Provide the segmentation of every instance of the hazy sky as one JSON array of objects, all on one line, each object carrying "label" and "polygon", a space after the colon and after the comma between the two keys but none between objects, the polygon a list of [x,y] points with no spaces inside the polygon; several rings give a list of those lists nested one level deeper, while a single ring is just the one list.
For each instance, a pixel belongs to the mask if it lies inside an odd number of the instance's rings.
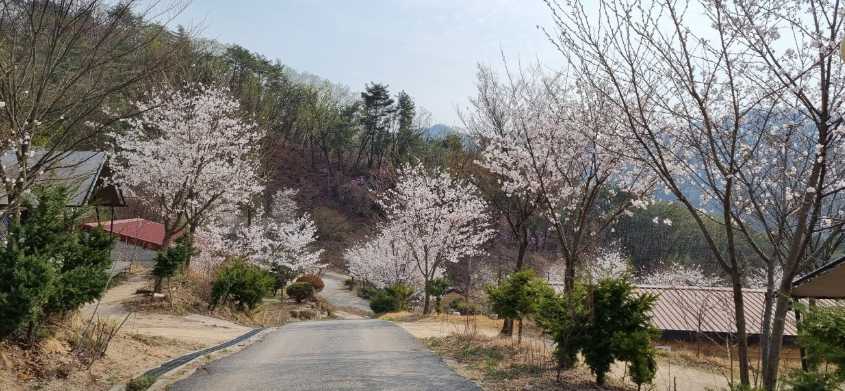
[{"label": "hazy sky", "polygon": [[457,106],[466,107],[468,97],[475,94],[474,80],[477,62],[501,66],[500,48],[511,62],[530,62],[540,59],[545,66],[558,66],[561,62],[560,57],[536,25],[551,26],[550,14],[542,0],[222,0],[194,0],[174,22],[193,28],[201,35],[227,43],[235,43],[273,59],[277,59],[299,71],[306,71],[361,92],[365,83],[372,81],[387,83],[394,93],[404,89],[416,99],[418,105],[431,111],[435,123],[460,124],[456,111]]}]

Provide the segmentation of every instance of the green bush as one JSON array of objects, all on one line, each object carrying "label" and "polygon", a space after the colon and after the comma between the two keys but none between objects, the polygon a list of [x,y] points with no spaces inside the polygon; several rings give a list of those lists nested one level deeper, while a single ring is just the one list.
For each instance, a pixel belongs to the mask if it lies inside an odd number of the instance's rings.
[{"label": "green bush", "polygon": [[461,297],[450,301],[449,306],[449,310],[458,312],[462,315],[477,315],[483,313],[481,305],[467,301],[465,298]]},{"label": "green bush", "polygon": [[161,292],[162,282],[165,278],[168,279],[174,276],[179,269],[187,260],[193,251],[190,240],[187,236],[183,236],[176,240],[175,245],[161,251],[157,254],[152,272],[155,279],[154,292]]},{"label": "green bush", "polygon": [[370,297],[370,306],[374,313],[383,313],[407,310],[409,307],[409,302],[415,290],[407,284],[398,283],[384,289],[377,289],[369,293]]},{"label": "green bush", "polygon": [[52,316],[72,311],[101,296],[107,285],[111,265],[110,254],[113,241],[111,237],[101,229],[83,232],[79,229],[81,217],[86,210],[66,208],[69,190],[59,187],[35,189],[35,199],[24,199],[23,207],[27,212],[20,223],[12,222],[8,229],[7,241],[0,251],[0,339],[25,330],[30,340],[35,336],[44,320]]},{"label": "green bush", "polygon": [[362,298],[369,300],[382,292],[382,290],[375,287],[375,286],[368,284],[363,284],[357,294]]},{"label": "green bush", "polygon": [[294,279],[298,273],[293,269],[285,265],[277,263],[274,263],[271,267],[271,272],[275,278],[274,291],[274,295],[276,291],[284,289],[290,281]]},{"label": "green bush", "polygon": [[629,371],[632,381],[639,386],[652,381],[656,373],[656,353],[651,343],[657,331],[651,325],[649,314],[656,298],[651,295],[639,295],[633,292],[633,287],[624,279],[606,279],[593,286],[577,286],[569,294],[548,296],[541,299],[536,317],[537,324],[551,336],[555,343],[555,355],[559,368],[568,368],[574,365],[578,352],[583,353],[586,362],[595,375],[597,384],[604,384],[606,375],[612,363],[617,360],[629,362]]},{"label": "green bush", "polygon": [[555,344],[554,354],[559,369],[569,369],[575,365],[578,353],[583,345],[586,331],[585,325],[589,322],[589,315],[586,304],[587,293],[585,287],[581,285],[576,285],[570,294],[564,295],[554,295],[546,297],[540,302],[535,319],[537,323],[552,339]]},{"label": "green bush", "polygon": [[[554,295],[554,291],[545,280],[538,278],[532,270],[526,270],[511,274],[497,286],[487,286],[486,290],[492,311],[502,318],[522,321],[521,320],[534,315],[543,299]],[[521,321],[520,323],[520,334],[521,332]]]},{"label": "green bush", "polygon": [[257,266],[248,263],[244,260],[238,258],[230,261],[219,271],[212,286],[212,308],[218,304],[232,301],[236,303],[239,310],[247,309],[251,310],[257,307],[265,296],[269,295],[275,283],[275,279],[271,274]]},{"label": "green bush", "polygon": [[442,297],[446,292],[450,285],[449,279],[443,278],[436,278],[430,282],[426,289],[430,295],[435,297],[435,309],[437,313],[442,313]]},{"label": "green bush", "polygon": [[796,370],[792,372],[785,382],[792,391],[835,391],[839,389],[838,386],[841,382],[841,378],[835,374]]},{"label": "green bush", "polygon": [[323,290],[325,285],[321,278],[319,276],[311,274],[307,274],[297,278],[296,282],[303,282],[311,284],[314,287],[315,291],[319,292]]},{"label": "green bush", "polygon": [[593,289],[591,305],[592,311],[582,349],[586,362],[596,376],[596,383],[603,385],[610,366],[615,360],[628,361],[631,365],[632,380],[639,385],[651,381],[655,373],[654,351],[650,344],[651,338],[656,332],[650,322],[649,314],[655,300],[654,295],[636,295],[631,285],[625,279],[607,279],[599,282]]},{"label": "green bush", "polygon": [[298,303],[300,303],[307,299],[313,298],[315,292],[314,287],[310,283],[304,282],[295,282],[287,287],[286,290],[287,295],[292,298]]},{"label": "green bush", "polygon": [[838,369],[838,375],[845,380],[845,309],[838,307],[825,308],[815,307],[811,309],[804,308],[800,311],[804,314],[799,329],[798,342],[807,351],[807,360],[811,363],[810,367],[815,368],[822,362],[828,362],[836,365]]}]

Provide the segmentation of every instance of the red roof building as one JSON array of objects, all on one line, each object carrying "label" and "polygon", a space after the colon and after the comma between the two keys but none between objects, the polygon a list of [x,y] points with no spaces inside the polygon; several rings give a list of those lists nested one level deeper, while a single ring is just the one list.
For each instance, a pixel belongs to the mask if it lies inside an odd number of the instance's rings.
[{"label": "red roof building", "polygon": [[93,229],[99,225],[106,231],[111,233],[120,238],[121,241],[151,250],[160,250],[163,245],[165,229],[163,224],[139,218],[133,218],[113,221],[113,226],[111,221],[99,223],[96,222],[83,224],[83,228],[88,229]]}]

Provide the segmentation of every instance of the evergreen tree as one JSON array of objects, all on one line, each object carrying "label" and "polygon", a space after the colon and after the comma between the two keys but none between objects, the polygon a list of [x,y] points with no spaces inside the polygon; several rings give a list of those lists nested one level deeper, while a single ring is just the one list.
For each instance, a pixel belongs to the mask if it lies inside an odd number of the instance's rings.
[{"label": "evergreen tree", "polygon": [[361,93],[362,105],[361,121],[363,129],[361,137],[358,155],[356,159],[356,167],[360,161],[362,154],[366,153],[367,159],[367,168],[371,169],[374,165],[380,168],[386,151],[392,143],[391,129],[395,110],[394,101],[391,97],[387,86],[379,83],[373,83],[366,86],[366,91]]},{"label": "evergreen tree", "polygon": [[416,109],[414,101],[405,91],[401,91],[397,97],[397,103],[396,114],[398,126],[397,138],[395,148],[394,164],[398,166],[409,161],[409,155],[420,140],[419,130],[414,128],[414,120],[416,113]]},{"label": "evergreen tree", "polygon": [[38,188],[35,197],[27,197],[23,205],[25,213],[20,223],[10,225],[5,246],[0,252],[0,337],[6,337],[26,329],[27,338],[32,340],[41,324],[49,317],[66,313],[98,298],[106,289],[111,261],[109,256],[113,241],[111,237],[101,229],[82,232],[79,228],[83,210],[66,208],[68,192],[65,188]]}]

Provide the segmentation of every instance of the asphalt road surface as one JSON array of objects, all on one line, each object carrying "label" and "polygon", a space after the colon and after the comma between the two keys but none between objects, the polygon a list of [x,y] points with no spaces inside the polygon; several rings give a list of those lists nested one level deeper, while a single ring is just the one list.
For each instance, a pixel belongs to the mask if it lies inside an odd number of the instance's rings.
[{"label": "asphalt road surface", "polygon": [[246,349],[200,368],[190,377],[174,384],[170,390],[236,391],[245,390],[420,390],[481,391],[478,386],[458,375],[406,331],[388,321],[372,320],[333,320],[295,323],[289,324],[270,334]]}]

